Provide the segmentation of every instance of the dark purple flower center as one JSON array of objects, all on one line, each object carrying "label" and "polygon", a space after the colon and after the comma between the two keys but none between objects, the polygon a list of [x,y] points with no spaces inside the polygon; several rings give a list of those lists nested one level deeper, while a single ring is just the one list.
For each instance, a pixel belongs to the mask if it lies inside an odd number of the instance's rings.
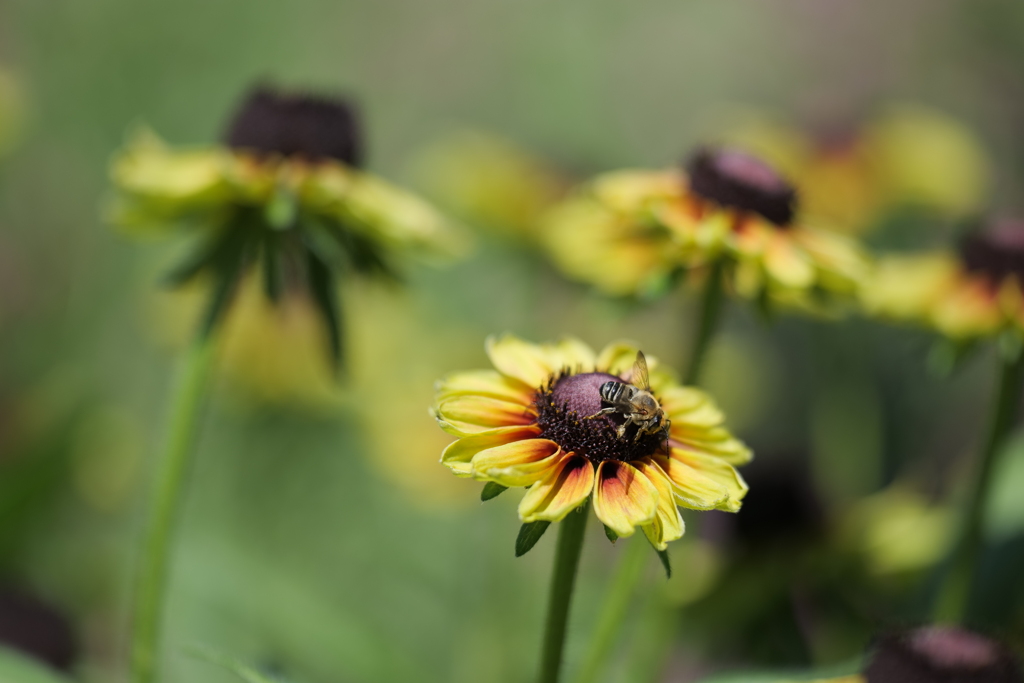
[{"label": "dark purple flower center", "polygon": [[638,426],[630,424],[621,438],[616,431],[627,419],[620,411],[588,419],[609,405],[601,400],[600,389],[608,381],[622,382],[621,377],[601,372],[570,374],[564,372],[554,377],[537,394],[534,405],[538,415],[537,421],[542,430],[541,437],[555,441],[566,453],[573,452],[586,457],[595,464],[606,460],[631,461],[649,457],[665,449],[665,439],[661,434],[646,434],[635,440]]},{"label": "dark purple flower center", "polygon": [[310,161],[333,159],[355,168],[362,164],[362,141],[358,117],[352,105],[346,101],[315,96],[284,94],[261,86],[250,93],[234,115],[225,135],[225,142],[229,147],[261,154],[303,158]]},{"label": "dark purple flower center", "polygon": [[960,258],[966,270],[971,273],[983,276],[996,286],[1013,274],[1024,284],[1024,222],[1012,220],[1000,220],[965,237],[960,244]]},{"label": "dark purple flower center", "polygon": [[758,214],[779,227],[789,226],[795,213],[796,191],[775,169],[753,156],[731,149],[712,150],[702,148],[685,165],[688,173],[691,191],[703,198],[724,206]]},{"label": "dark purple flower center", "polygon": [[955,627],[930,626],[902,634],[883,636],[876,641],[874,651],[864,673],[867,683],[1022,683],[1022,674],[1018,663],[1010,651],[999,643],[978,634]]}]

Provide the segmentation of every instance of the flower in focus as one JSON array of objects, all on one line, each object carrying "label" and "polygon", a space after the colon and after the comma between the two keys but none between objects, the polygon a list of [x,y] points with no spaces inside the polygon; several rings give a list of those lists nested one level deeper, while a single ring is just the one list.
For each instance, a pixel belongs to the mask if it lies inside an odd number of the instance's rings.
[{"label": "flower in focus", "polygon": [[730,289],[741,296],[794,307],[816,309],[827,300],[844,301],[852,298],[867,267],[865,256],[853,241],[805,223],[798,211],[797,190],[771,167],[751,155],[732,149],[702,149],[690,158],[684,170],[617,172],[600,177],[547,215],[545,237],[553,258],[570,276],[589,282],[611,295],[649,294],[663,291],[674,278],[688,271],[699,277],[710,266],[720,261],[728,267]]},{"label": "flower in focus", "polygon": [[434,413],[442,429],[457,439],[443,451],[442,460],[456,475],[493,483],[501,487],[529,487],[518,508],[523,523],[559,521],[593,495],[596,516],[617,536],[631,536],[639,526],[659,551],[683,535],[684,527],[677,505],[700,510],[719,509],[736,512],[748,488],[734,467],[749,462],[752,453],[723,426],[724,416],[704,392],[679,385],[668,372],[650,361],[650,389],[670,423],[667,432],[644,432],[619,410],[601,412],[609,407],[602,397],[603,384],[634,382],[639,349],[626,343],[611,344],[598,355],[578,340],[568,338],[554,344],[535,345],[509,335],[487,340],[487,351],[495,369],[454,373],[438,383]]},{"label": "flower in focus", "polygon": [[1004,219],[994,221],[961,239],[958,251],[891,256],[880,259],[874,276],[863,290],[864,307],[870,314],[892,320],[914,322],[932,327],[952,340],[964,342],[1005,332],[1020,336],[1024,329],[1024,222]]},{"label": "flower in focus", "polygon": [[542,213],[564,195],[569,181],[549,163],[512,142],[490,134],[467,130],[457,132],[439,139],[420,152],[414,160],[414,172],[428,195],[468,223],[508,237],[532,239]]},{"label": "flower in focus", "polygon": [[347,102],[309,96],[285,95],[263,88],[252,92],[231,121],[222,146],[182,150],[172,149],[148,131],[137,134],[113,161],[112,174],[117,193],[110,210],[112,222],[138,235],[162,234],[175,228],[185,229],[199,243],[194,255],[171,274],[172,284],[182,284],[203,275],[212,282],[213,294],[206,322],[207,330],[219,321],[245,273],[260,271],[266,297],[277,304],[288,292],[301,291],[312,302],[328,332],[332,357],[341,356],[342,332],[336,282],[350,275],[392,280],[397,277],[396,259],[401,252],[450,253],[459,246],[451,226],[426,202],[362,170],[362,144],[357,114]]},{"label": "flower in focus", "polygon": [[964,124],[938,111],[912,104],[892,104],[859,125],[833,126],[809,132],[758,113],[742,115],[714,136],[723,143],[747,149],[784,171],[800,187],[800,200],[809,221],[849,234],[862,234],[878,227],[886,216],[903,207],[917,208],[937,217],[956,218],[971,215],[982,208],[988,190],[991,164],[980,141]]}]

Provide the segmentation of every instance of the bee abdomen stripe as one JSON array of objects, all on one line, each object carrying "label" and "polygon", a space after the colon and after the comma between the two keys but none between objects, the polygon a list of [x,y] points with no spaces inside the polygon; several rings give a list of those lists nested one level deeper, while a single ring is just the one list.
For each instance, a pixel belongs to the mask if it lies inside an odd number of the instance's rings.
[{"label": "bee abdomen stripe", "polygon": [[601,398],[605,401],[610,403],[614,403],[618,401],[625,389],[625,384],[620,382],[610,381],[602,385],[600,391]]}]

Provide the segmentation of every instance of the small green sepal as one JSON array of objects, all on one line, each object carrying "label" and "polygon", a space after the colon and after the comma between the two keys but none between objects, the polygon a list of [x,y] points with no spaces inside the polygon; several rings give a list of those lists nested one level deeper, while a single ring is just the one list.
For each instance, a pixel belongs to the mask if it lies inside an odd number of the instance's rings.
[{"label": "small green sepal", "polygon": [[521,528],[517,537],[515,547],[515,557],[521,557],[531,550],[544,534],[550,525],[549,521],[535,521],[537,522],[524,523]]},{"label": "small green sepal", "polygon": [[499,484],[495,482],[487,482],[484,487],[481,493],[481,501],[484,502],[488,501],[496,497],[505,491],[508,487]]},{"label": "small green sepal", "polygon": [[609,541],[614,544],[619,538],[618,534],[616,532],[606,525],[604,525],[605,534]]}]

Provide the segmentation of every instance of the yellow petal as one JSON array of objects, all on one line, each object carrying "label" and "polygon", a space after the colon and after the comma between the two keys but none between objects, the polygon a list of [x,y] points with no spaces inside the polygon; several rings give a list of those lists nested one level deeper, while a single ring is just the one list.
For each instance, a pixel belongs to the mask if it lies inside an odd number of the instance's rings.
[{"label": "yellow petal", "polygon": [[734,512],[738,511],[748,488],[736,469],[720,458],[680,448],[671,448],[671,457],[659,463],[667,473],[672,484],[676,497],[682,505],[696,509],[720,509]]},{"label": "yellow petal", "polygon": [[543,478],[546,472],[558,463],[561,457],[559,445],[550,440],[533,438],[497,446],[483,450],[476,454],[472,461],[472,473],[475,478],[493,481],[508,487],[531,485]]},{"label": "yellow petal", "polygon": [[659,398],[660,404],[672,422],[673,427],[681,428],[684,424],[691,427],[711,427],[719,425],[723,422],[724,416],[707,394],[699,390],[688,387],[672,387],[659,392]]},{"label": "yellow petal", "polygon": [[670,441],[673,446],[714,456],[719,458],[731,465],[737,466],[749,463],[753,456],[751,450],[741,441],[732,436],[727,430],[720,428],[705,430],[689,430],[684,426],[676,431],[674,422],[670,434]]},{"label": "yellow petal", "polygon": [[577,338],[571,337],[565,337],[549,349],[549,355],[559,369],[566,368],[573,371],[589,372],[594,370],[596,358],[592,349]]},{"label": "yellow petal", "polygon": [[437,382],[437,403],[458,395],[471,394],[490,397],[524,405],[530,405],[533,401],[535,390],[518,380],[504,376],[493,370],[480,370],[454,373]]},{"label": "yellow petal", "polygon": [[535,419],[534,413],[522,405],[487,397],[472,395],[461,395],[443,401],[437,406],[436,415],[443,428],[456,435],[481,432],[492,428],[532,424]]},{"label": "yellow petal", "polygon": [[594,480],[594,468],[585,457],[574,455],[564,456],[543,478],[529,489],[519,505],[519,516],[523,522],[546,521],[559,521],[584,502],[593,490]]},{"label": "yellow petal", "polygon": [[658,492],[658,502],[656,518],[651,522],[643,527],[645,534],[652,544],[659,550],[665,550],[668,543],[682,537],[685,530],[684,522],[679,512],[673,493],[672,487],[667,475],[658,465],[652,462],[639,461],[632,463],[654,486]]},{"label": "yellow petal", "polygon": [[785,234],[778,234],[771,240],[763,256],[765,269],[772,278],[786,287],[797,288],[809,287],[814,281],[814,269],[806,254],[794,244],[792,240]]},{"label": "yellow petal", "polygon": [[532,387],[541,387],[558,368],[553,367],[552,358],[541,346],[524,341],[510,334],[505,334],[500,337],[490,336],[486,342],[486,350],[493,365],[503,374],[521,381]]},{"label": "yellow petal", "polygon": [[598,469],[594,500],[594,512],[602,522],[622,538],[630,536],[635,532],[635,527],[651,523],[657,514],[658,498],[658,490],[646,477],[630,464],[616,461],[603,461]]},{"label": "yellow petal", "polygon": [[442,454],[441,462],[451,469],[454,473],[460,476],[470,476],[472,472],[471,461],[476,454],[484,450],[519,441],[536,437],[541,431],[539,427],[534,426],[518,427],[508,427],[482,432],[461,438],[447,446]]}]

